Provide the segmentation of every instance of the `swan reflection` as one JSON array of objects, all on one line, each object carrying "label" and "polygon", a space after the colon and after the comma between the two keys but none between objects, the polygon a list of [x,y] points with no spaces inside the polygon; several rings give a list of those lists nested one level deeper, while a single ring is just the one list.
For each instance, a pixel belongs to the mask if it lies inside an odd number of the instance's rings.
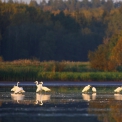
[{"label": "swan reflection", "polygon": [[92,100],[96,100],[96,95],[98,94],[94,93],[90,96],[89,94],[82,93],[82,96],[83,100],[88,101]]},{"label": "swan reflection", "polygon": [[88,101],[92,100],[90,98],[90,96],[91,95],[82,93],[82,96],[83,100]]},{"label": "swan reflection", "polygon": [[92,95],[92,100],[96,100],[96,95],[98,94],[94,93]]},{"label": "swan reflection", "polygon": [[19,102],[20,101],[24,100],[25,95],[21,94],[13,94],[15,93],[11,94],[11,96],[12,100],[16,100],[17,102],[18,104]]},{"label": "swan reflection", "polygon": [[50,95],[48,95],[36,93],[36,100],[35,104],[42,105],[43,105],[43,101],[47,101],[50,100]]},{"label": "swan reflection", "polygon": [[114,94],[114,99],[117,100],[122,100],[122,95],[120,94]]}]

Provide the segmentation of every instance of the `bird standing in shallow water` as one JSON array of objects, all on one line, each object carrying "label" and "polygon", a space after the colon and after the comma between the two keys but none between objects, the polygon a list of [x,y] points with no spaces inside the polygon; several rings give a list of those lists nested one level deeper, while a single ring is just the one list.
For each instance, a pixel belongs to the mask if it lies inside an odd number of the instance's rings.
[{"label": "bird standing in shallow water", "polygon": [[97,91],[95,87],[92,87],[92,91],[95,92]]},{"label": "bird standing in shallow water", "polygon": [[122,87],[118,87],[113,91],[119,93],[122,89]]},{"label": "bird standing in shallow water", "polygon": [[88,85],[84,87],[82,91],[83,92],[87,92],[90,88],[92,86]]},{"label": "bird standing in shallow water", "polygon": [[17,82],[17,85],[18,86],[14,86],[11,90],[12,92],[13,90],[15,94],[20,93],[24,93],[25,92],[22,87],[19,87],[18,84],[21,82]]},{"label": "bird standing in shallow water", "polygon": [[38,84],[38,81],[33,82],[36,83],[37,88],[36,91],[36,92],[40,92],[42,89],[42,84]]},{"label": "bird standing in shallow water", "polygon": [[47,87],[43,86],[43,82],[41,80],[40,84],[42,85],[42,90],[46,91],[44,92],[50,91],[52,90]]}]

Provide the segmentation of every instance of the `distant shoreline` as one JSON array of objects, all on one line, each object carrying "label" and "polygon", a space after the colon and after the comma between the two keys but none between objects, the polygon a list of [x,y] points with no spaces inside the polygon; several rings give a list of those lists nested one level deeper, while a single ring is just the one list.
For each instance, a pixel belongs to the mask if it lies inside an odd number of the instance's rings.
[{"label": "distant shoreline", "polygon": [[96,82],[105,81],[122,81],[122,72],[108,72],[98,71],[90,67],[90,63],[88,62],[72,62],[66,61],[58,62],[56,61],[42,62],[34,60],[35,61],[27,60],[16,60],[18,61],[6,62],[0,62],[0,81],[33,81],[37,80],[42,81],[40,80],[47,81],[59,81],[63,82],[68,81],[81,82],[86,81],[84,82],[91,81],[98,81]]},{"label": "distant shoreline", "polygon": [[110,81],[120,81],[121,83],[122,79],[122,72],[81,72],[83,73],[76,72],[72,73],[74,72],[44,72],[32,73],[34,72],[29,73],[15,72],[16,73],[12,72],[8,72],[4,74],[6,74],[6,77],[3,73],[1,74],[0,75],[0,81],[33,81],[37,80],[41,81],[41,80],[50,82],[53,81],[59,81],[63,82],[68,81],[81,82],[85,81],[86,82],[96,81],[98,82],[105,81],[103,82]]}]

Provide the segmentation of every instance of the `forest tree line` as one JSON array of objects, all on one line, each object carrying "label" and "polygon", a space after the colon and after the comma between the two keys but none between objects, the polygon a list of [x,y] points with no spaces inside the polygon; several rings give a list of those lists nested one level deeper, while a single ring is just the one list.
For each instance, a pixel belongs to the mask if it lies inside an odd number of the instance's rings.
[{"label": "forest tree line", "polygon": [[[42,61],[47,60],[47,61],[51,60],[60,61],[64,60],[73,61],[86,61],[90,60],[92,67],[101,70],[113,70],[120,66],[121,66],[121,59],[117,59],[117,55],[119,56],[117,52],[120,47],[122,32],[121,34],[122,26],[122,2],[114,2],[110,0],[107,1],[93,0],[90,2],[87,0],[80,1],[76,0],[69,0],[65,1],[61,0],[50,0],[47,2],[44,0],[42,0],[39,5],[35,0],[31,0],[29,4],[21,2],[14,2],[10,0],[8,2],[4,2],[0,1],[0,53],[1,57],[5,60],[28,59],[36,58]],[[107,61],[107,67],[105,66]]]}]

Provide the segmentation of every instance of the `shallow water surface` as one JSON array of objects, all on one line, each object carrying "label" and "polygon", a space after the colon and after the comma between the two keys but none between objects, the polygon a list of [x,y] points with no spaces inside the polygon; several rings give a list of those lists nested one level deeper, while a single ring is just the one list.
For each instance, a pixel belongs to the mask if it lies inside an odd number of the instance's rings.
[{"label": "shallow water surface", "polygon": [[121,85],[121,83],[116,84],[112,83],[108,85],[104,84],[91,83],[91,81],[89,84],[96,87],[97,89],[97,93],[93,93],[91,90],[87,93],[83,93],[81,92],[84,86],[88,84],[89,83],[85,84],[79,83],[80,85],[72,83],[72,85],[67,83],[59,83],[55,82],[51,83],[44,83],[44,85],[48,86],[51,90],[51,92],[46,92],[42,91],[41,93],[36,93],[36,88],[35,84],[31,83],[24,83],[20,84],[24,89],[26,92],[22,94],[14,94],[14,93],[10,91],[14,83],[8,85],[7,83],[0,85],[0,122],[68,122],[66,121],[73,122],[121,122],[122,118],[122,94],[118,92],[118,94],[113,92],[115,88]]}]

